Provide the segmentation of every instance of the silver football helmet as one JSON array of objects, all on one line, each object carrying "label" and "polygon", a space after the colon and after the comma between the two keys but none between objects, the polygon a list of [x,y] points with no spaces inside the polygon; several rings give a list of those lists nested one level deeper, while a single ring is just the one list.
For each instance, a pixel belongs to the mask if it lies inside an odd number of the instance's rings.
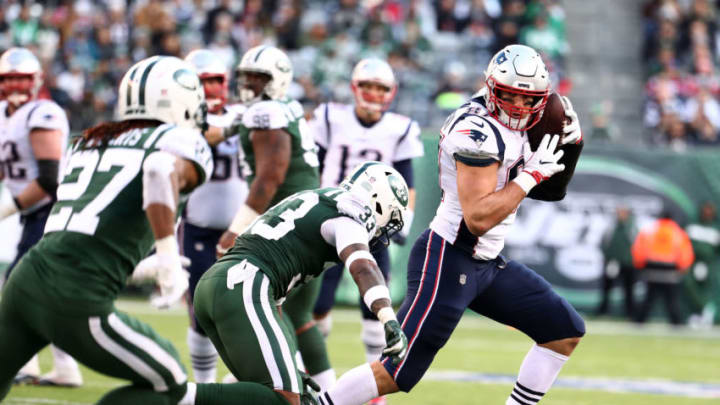
[{"label": "silver football helmet", "polygon": [[[42,85],[42,69],[39,61],[32,52],[24,48],[13,47],[4,52],[0,57],[0,99],[6,100],[13,106],[18,107],[36,98],[39,90]],[[30,81],[21,82],[15,81],[12,83],[5,79],[29,77]]]},{"label": "silver football helmet", "polygon": [[[493,56],[485,73],[487,91],[484,95],[488,111],[503,125],[510,129],[523,131],[529,129],[539,121],[548,98],[550,90],[550,80],[549,73],[540,55],[533,49],[524,45],[509,45]],[[500,96],[500,91],[516,95],[532,96],[533,104],[529,107],[519,107],[510,102],[503,100]]]},{"label": "silver football helmet", "polygon": [[339,186],[360,197],[372,208],[376,223],[375,239],[384,236],[388,238],[402,229],[408,207],[409,195],[408,186],[400,173],[388,165],[375,161],[368,161],[355,167]]},{"label": "silver football helmet", "polygon": [[[277,48],[271,46],[261,45],[252,48],[245,53],[237,67],[236,71],[239,79],[238,86],[238,95],[242,103],[249,104],[261,100],[264,95],[273,100],[279,99],[285,96],[292,81],[293,75],[292,65],[289,58],[284,52]],[[256,91],[247,87],[243,76],[245,72],[263,73],[267,75],[271,78],[260,92]]]},{"label": "silver football helmet", "polygon": [[118,96],[118,115],[120,120],[143,119],[151,119],[173,124],[183,127],[195,128],[205,121],[205,116],[207,109],[204,99],[204,92],[198,76],[192,65],[178,58],[169,56],[155,56],[145,59],[132,66],[121,80]]},{"label": "silver football helmet", "polygon": [[[205,95],[205,99],[208,106],[208,111],[213,114],[220,113],[228,100],[229,89],[228,70],[222,59],[209,49],[198,49],[189,53],[184,60],[192,65],[195,69],[203,85]],[[206,79],[220,79],[220,83],[207,84]]]},{"label": "silver football helmet", "polygon": [[[381,59],[373,58],[366,58],[357,63],[352,72],[351,81],[351,86],[355,99],[356,104],[365,109],[373,111],[384,111],[389,107],[397,91],[397,83],[390,65]],[[382,85],[388,89],[384,96],[381,100],[372,99],[370,95],[366,94],[359,85],[362,83],[373,83]]]}]

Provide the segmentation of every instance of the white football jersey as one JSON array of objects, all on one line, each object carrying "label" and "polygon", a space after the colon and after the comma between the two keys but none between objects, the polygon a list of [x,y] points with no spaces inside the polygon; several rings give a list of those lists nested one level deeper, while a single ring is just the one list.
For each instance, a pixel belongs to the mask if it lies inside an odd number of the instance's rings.
[{"label": "white football jersey", "polygon": [[326,150],[321,178],[321,187],[335,187],[342,181],[350,169],[367,160],[379,161],[391,166],[396,162],[422,156],[424,152],[418,123],[403,115],[390,112],[385,112],[379,121],[370,127],[366,127],[359,121],[351,104],[326,103],[317,107],[309,124],[316,143]]},{"label": "white football jersey", "polygon": [[445,122],[440,131],[439,154],[439,176],[442,198],[435,216],[430,225],[431,229],[452,244],[472,254],[474,258],[486,260],[495,258],[503,248],[506,236],[517,215],[514,211],[501,222],[480,237],[471,234],[464,221],[458,194],[456,161],[475,166],[483,166],[500,161],[497,177],[496,191],[501,189],[522,171],[524,164],[523,153],[523,144],[528,141],[525,132],[510,130],[500,124],[487,112],[481,99],[475,98],[455,111]]},{"label": "white football jersey", "polygon": [[[235,214],[247,197],[248,191],[248,186],[241,173],[240,164],[242,151],[239,147],[239,140],[236,135],[220,143],[212,148],[214,167],[213,174],[207,182],[192,192],[185,210],[185,221],[199,227],[217,229],[226,229],[230,224]],[[224,114],[208,114],[207,120],[210,125],[223,128],[230,126],[233,121],[245,111],[245,107],[239,104],[226,106]]]},{"label": "white football jersey", "polygon": [[[39,174],[37,163],[31,145],[29,135],[33,128],[60,130],[62,137],[63,157],[65,148],[68,142],[69,126],[68,120],[64,110],[53,101],[44,99],[27,102],[8,117],[7,112],[8,105],[6,101],[0,101],[0,163],[5,174],[4,183],[15,197],[19,195]],[[31,207],[23,210],[22,214],[28,214],[53,200],[47,196]],[[63,159],[61,159],[58,177],[63,173]]]}]

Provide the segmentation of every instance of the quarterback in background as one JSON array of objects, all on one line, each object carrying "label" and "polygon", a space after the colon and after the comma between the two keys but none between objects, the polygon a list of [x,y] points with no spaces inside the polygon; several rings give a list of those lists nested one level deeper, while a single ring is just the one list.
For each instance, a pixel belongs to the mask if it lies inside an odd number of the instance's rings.
[{"label": "quarterback in background", "polygon": [[[0,142],[0,176],[4,186],[0,192],[0,220],[19,212],[22,231],[15,258],[5,274],[5,281],[26,252],[41,239],[45,224],[56,196],[59,174],[63,168],[62,162],[66,145],[68,141],[69,126],[65,111],[52,100],[41,100],[36,97],[42,84],[42,72],[40,62],[29,50],[22,48],[10,48],[0,56]],[[54,369],[41,377],[38,359],[35,355],[19,373],[16,379],[18,383],[30,382],[45,385],[58,385],[72,387],[80,386],[83,381],[76,361],[57,347],[52,346]]]},{"label": "quarterback in background", "polygon": [[[355,99],[355,104],[326,103],[317,107],[309,124],[319,151],[321,182],[322,187],[337,187],[351,168],[367,160],[379,161],[393,167],[402,175],[409,187],[409,202],[402,229],[392,239],[404,243],[412,223],[415,198],[412,159],[423,155],[423,145],[419,138],[420,130],[417,122],[408,117],[387,111],[397,91],[398,86],[391,67],[383,60],[371,58],[361,60],[352,71],[351,86]],[[323,274],[323,285],[314,309],[314,316],[326,336],[329,332],[331,325],[330,311],[334,303],[335,292],[342,276],[344,266],[340,264],[329,269]],[[382,324],[360,299],[363,318],[362,337],[368,362],[379,359],[384,343]],[[371,251],[387,283],[389,278],[390,262],[387,245],[380,243]]]},{"label": "quarterback in background", "polygon": [[[216,260],[216,246],[224,230],[228,228],[234,216],[247,196],[247,184],[242,175],[239,162],[238,137],[231,137],[220,142],[211,148],[214,165],[214,170],[207,182],[193,191],[189,198],[183,215],[182,240],[183,253],[191,262],[188,268],[190,274],[188,291],[189,295],[188,305],[190,320],[187,339],[195,382],[214,382],[216,378],[217,353],[213,345],[197,322],[192,307],[195,287],[201,276]],[[245,109],[241,104],[227,105],[229,79],[227,69],[222,60],[210,50],[200,49],[187,54],[185,60],[195,68],[202,84],[208,109],[207,123],[218,128],[227,128],[240,117]]]},{"label": "quarterback in background", "polygon": [[[499,255],[506,235],[515,218],[517,208],[525,197],[554,200],[564,197],[565,191],[544,189],[553,175],[569,181],[570,177],[561,173],[575,168],[581,149],[581,134],[577,116],[568,100],[563,98],[565,114],[570,121],[561,134],[546,134],[533,153],[526,131],[539,121],[550,93],[549,74],[539,54],[527,46],[509,45],[493,56],[485,73],[486,86],[448,117],[440,131],[439,150],[439,176],[443,197],[430,227],[417,240],[411,252],[408,265],[408,291],[398,313],[403,330],[409,339],[408,354],[399,364],[386,357],[351,370],[339,378],[335,386],[322,395],[320,403],[338,405],[362,404],[377,396],[400,391],[409,392],[421,379],[467,309],[514,328],[529,336],[534,342],[521,365],[516,382],[506,401],[505,405],[535,405],[545,395],[585,332],[584,322],[572,306],[553,291],[549,283],[527,266]],[[558,162],[565,152],[564,164]]]}]

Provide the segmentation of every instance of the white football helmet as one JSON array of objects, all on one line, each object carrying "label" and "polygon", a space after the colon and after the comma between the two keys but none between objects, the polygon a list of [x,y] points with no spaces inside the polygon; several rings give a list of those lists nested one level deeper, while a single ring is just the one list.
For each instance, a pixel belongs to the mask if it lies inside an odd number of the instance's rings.
[{"label": "white football helmet", "polygon": [[209,49],[198,49],[189,53],[184,60],[192,65],[195,69],[201,81],[208,79],[217,78],[222,81],[221,85],[209,86],[203,83],[205,98],[209,112],[215,114],[221,112],[228,99],[228,70],[221,58]]},{"label": "white football helmet", "polygon": [[[261,45],[252,48],[245,53],[237,67],[236,72],[239,78],[238,85],[238,94],[242,103],[250,104],[257,101],[261,100],[264,95],[274,100],[284,97],[292,81],[293,75],[292,65],[289,58],[284,52],[277,48],[271,46]],[[253,72],[266,74],[270,76],[270,80],[266,85],[260,94],[256,94],[252,89],[245,88],[243,76],[244,72]]]},{"label": "white football helmet", "polygon": [[[18,107],[31,100],[37,97],[38,92],[42,84],[42,69],[40,63],[33,53],[24,48],[13,47],[4,52],[0,57],[0,99],[6,100],[13,106]],[[5,79],[13,77],[27,77],[32,80],[27,83],[7,83]]]},{"label": "white football helmet", "polygon": [[[524,45],[509,45],[493,56],[485,73],[486,83],[488,91],[484,95],[488,111],[503,125],[510,129],[523,131],[529,129],[539,121],[548,98],[550,90],[550,80],[549,73],[540,55],[533,49]],[[500,91],[534,97],[534,104],[530,107],[519,107],[502,100],[499,96]]]},{"label": "white football helmet", "polygon": [[204,92],[198,76],[191,64],[175,57],[167,56],[153,56],[140,61],[131,67],[121,80],[118,95],[118,115],[120,120],[149,119],[170,123],[183,127],[195,128],[204,122],[207,109],[204,99]]},{"label": "white football helmet", "polygon": [[355,167],[339,186],[360,197],[372,208],[376,223],[376,232],[374,237],[378,238],[383,235],[389,240],[390,236],[403,228],[405,218],[408,207],[409,195],[408,186],[400,173],[390,166],[376,161],[368,161]]},{"label": "white football helmet", "polygon": [[[380,59],[374,58],[366,58],[357,63],[352,72],[351,81],[351,88],[355,97],[356,103],[362,108],[373,111],[384,111],[390,106],[397,90],[397,84],[392,70],[388,63]],[[364,82],[375,83],[387,87],[388,91],[382,100],[374,100],[360,88],[360,83]]]}]

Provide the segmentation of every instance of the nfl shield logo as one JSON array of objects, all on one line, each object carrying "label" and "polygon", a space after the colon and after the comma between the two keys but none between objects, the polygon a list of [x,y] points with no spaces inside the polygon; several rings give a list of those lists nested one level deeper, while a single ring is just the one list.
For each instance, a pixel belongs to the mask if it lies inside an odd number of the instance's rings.
[{"label": "nfl shield logo", "polygon": [[465,285],[466,284],[466,280],[467,278],[466,274],[461,274],[459,278],[459,281],[461,285]]}]

